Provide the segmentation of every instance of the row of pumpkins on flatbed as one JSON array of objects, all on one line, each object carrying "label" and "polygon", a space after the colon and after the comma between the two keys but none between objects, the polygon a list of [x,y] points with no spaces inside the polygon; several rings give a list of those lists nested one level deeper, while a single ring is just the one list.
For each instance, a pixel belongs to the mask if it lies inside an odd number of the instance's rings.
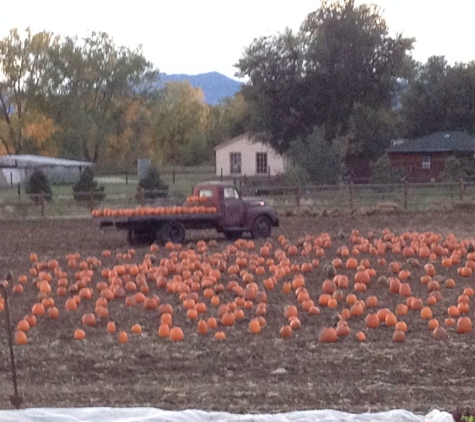
[{"label": "row of pumpkins on flatbed", "polygon": [[120,209],[104,208],[92,209],[92,216],[96,218],[103,217],[124,217],[147,216],[177,215],[186,214],[213,214],[217,212],[216,207],[207,205],[209,198],[206,197],[190,196],[187,199],[186,204],[181,206],[140,206],[133,208],[120,208]]}]

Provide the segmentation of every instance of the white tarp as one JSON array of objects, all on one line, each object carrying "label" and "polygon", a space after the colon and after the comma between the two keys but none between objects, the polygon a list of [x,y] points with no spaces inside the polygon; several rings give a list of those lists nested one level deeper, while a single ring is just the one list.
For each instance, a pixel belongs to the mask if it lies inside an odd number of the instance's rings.
[{"label": "white tarp", "polygon": [[91,421],[106,422],[217,422],[225,421],[230,422],[342,422],[346,421],[359,422],[453,422],[452,416],[448,413],[434,410],[426,415],[420,415],[404,410],[393,410],[384,412],[355,414],[331,410],[297,411],[293,412],[270,414],[234,414],[223,412],[209,412],[197,410],[170,411],[152,408],[117,408],[99,407],[97,408],[36,408],[16,410],[0,410],[0,422],[87,422]]}]

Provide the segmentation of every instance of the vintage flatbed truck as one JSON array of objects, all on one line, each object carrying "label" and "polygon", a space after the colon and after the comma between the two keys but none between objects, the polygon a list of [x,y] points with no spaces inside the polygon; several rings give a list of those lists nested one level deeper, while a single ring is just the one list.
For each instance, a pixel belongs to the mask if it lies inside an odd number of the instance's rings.
[{"label": "vintage flatbed truck", "polygon": [[193,230],[214,229],[225,234],[228,239],[235,239],[240,237],[245,233],[249,233],[254,238],[265,238],[271,236],[272,227],[279,227],[279,221],[274,208],[266,204],[262,199],[254,198],[242,198],[239,192],[233,184],[228,182],[202,182],[195,186],[185,205],[168,207],[153,206],[141,207],[130,209],[93,209],[92,216],[101,229],[112,227],[122,230],[127,230],[129,243],[153,242],[164,243],[168,242],[183,243],[186,238],[186,230]]}]

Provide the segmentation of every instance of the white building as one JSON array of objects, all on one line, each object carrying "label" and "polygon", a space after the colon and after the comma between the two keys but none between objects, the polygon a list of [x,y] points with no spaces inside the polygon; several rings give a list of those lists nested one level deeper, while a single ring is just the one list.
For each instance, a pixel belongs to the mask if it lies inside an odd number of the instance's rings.
[{"label": "white building", "polygon": [[26,183],[31,175],[36,170],[41,170],[47,177],[51,184],[69,184],[76,183],[79,179],[82,172],[86,167],[93,167],[95,164],[88,162],[64,159],[60,158],[31,155],[6,155],[0,157],[0,187],[4,187],[14,185]]},{"label": "white building", "polygon": [[216,163],[216,174],[219,176],[233,176],[237,177],[244,176],[274,176],[284,172],[288,165],[288,158],[279,154],[269,145],[256,140],[251,135],[246,133],[231,139],[220,144],[215,147]]}]

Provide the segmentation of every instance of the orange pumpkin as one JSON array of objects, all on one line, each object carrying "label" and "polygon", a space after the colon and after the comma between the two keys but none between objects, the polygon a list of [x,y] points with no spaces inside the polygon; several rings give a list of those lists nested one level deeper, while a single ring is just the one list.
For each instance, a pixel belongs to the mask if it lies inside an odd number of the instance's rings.
[{"label": "orange pumpkin", "polygon": [[470,318],[468,317],[460,317],[457,321],[456,328],[456,332],[460,334],[463,334],[468,333],[472,331],[472,323]]},{"label": "orange pumpkin", "polygon": [[181,328],[176,326],[172,328],[171,328],[169,337],[172,341],[177,342],[182,341],[184,338],[184,334]]},{"label": "orange pumpkin", "polygon": [[323,343],[327,343],[336,342],[338,338],[338,336],[335,328],[326,326],[322,328],[319,334],[319,341]]},{"label": "orange pumpkin", "polygon": [[291,327],[289,326],[291,325],[284,325],[286,326],[282,326],[280,330],[280,336],[283,338],[289,338],[292,336],[293,332]]},{"label": "orange pumpkin", "polygon": [[28,339],[26,333],[23,331],[20,330],[16,332],[15,336],[15,340],[16,344],[21,345],[25,345],[28,343]]},{"label": "orange pumpkin", "polygon": [[84,340],[86,336],[85,331],[81,329],[76,329],[74,333],[74,339],[77,340]]}]

